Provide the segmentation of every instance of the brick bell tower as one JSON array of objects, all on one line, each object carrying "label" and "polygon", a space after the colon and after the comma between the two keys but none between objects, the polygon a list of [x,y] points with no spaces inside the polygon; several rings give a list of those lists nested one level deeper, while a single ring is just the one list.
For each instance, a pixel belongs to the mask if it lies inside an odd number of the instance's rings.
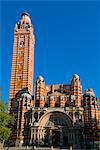
[{"label": "brick bell tower", "polygon": [[10,83],[9,100],[8,107],[8,111],[12,113],[12,112],[16,111],[14,107],[16,107],[13,105],[16,105],[16,101],[17,97],[21,95],[23,92],[30,93],[28,94],[32,95],[33,88],[33,84],[34,68],[34,48],[35,40],[33,32],[33,29],[31,21],[30,16],[27,12],[23,12],[25,13],[22,13],[20,21],[16,24],[15,23],[14,32],[14,41],[13,50],[12,65],[11,78]]},{"label": "brick bell tower", "polygon": [[72,80],[71,81],[70,94],[75,96],[76,97],[75,100],[75,106],[78,107],[82,105],[82,88],[79,76],[76,74],[74,74]]}]

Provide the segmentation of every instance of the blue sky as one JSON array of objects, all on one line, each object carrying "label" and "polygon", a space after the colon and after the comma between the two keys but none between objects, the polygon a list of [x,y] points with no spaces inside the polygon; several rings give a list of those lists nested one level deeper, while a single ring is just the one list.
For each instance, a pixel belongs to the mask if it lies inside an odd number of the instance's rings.
[{"label": "blue sky", "polygon": [[35,45],[35,75],[34,80],[38,75],[42,75],[45,79],[46,84],[59,83],[69,84],[72,77],[74,73],[77,73],[80,77],[83,88],[83,94],[85,89],[90,87],[93,88],[95,93],[98,98],[100,98],[100,67],[99,69],[100,63],[100,5],[99,1],[1,1],[1,11],[0,16],[1,27],[1,31],[0,57],[1,55],[0,62],[0,85],[2,88],[2,95],[4,100],[8,101],[9,88],[11,68],[11,62],[13,46],[13,36],[14,38],[13,32],[14,24],[18,22],[20,18],[22,12],[26,11],[31,15],[32,23],[34,28],[35,40],[36,40]]}]

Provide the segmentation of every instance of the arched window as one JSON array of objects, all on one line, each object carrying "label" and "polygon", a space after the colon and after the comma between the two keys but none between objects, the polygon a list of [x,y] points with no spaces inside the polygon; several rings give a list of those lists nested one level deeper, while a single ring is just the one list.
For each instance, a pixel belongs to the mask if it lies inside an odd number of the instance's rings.
[{"label": "arched window", "polygon": [[23,48],[24,46],[24,41],[21,41],[20,43],[20,47]]},{"label": "arched window", "polygon": [[34,115],[34,117],[37,121],[38,119],[38,112],[35,112]]}]

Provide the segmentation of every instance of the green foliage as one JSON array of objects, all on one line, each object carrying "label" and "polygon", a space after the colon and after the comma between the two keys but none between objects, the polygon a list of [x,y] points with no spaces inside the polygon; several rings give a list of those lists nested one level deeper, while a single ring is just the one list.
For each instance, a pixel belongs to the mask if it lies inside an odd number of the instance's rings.
[{"label": "green foliage", "polygon": [[9,127],[12,123],[13,125],[15,120],[14,116],[10,115],[7,111],[7,108],[3,101],[0,100],[0,142],[7,140],[8,140],[9,136],[10,138],[11,132],[11,128]]},{"label": "green foliage", "polygon": [[5,127],[1,126],[3,127],[0,129],[0,140],[2,141],[3,140],[7,140],[9,137],[11,133],[11,129],[4,126]]}]

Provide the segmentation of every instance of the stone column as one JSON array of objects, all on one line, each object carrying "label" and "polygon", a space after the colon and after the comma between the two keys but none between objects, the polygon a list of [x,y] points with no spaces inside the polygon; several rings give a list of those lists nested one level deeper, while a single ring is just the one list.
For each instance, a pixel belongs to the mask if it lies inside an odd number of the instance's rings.
[{"label": "stone column", "polygon": [[60,128],[60,146],[64,145],[63,144],[63,135],[62,128]]},{"label": "stone column", "polygon": [[33,128],[31,128],[31,135],[30,144],[32,144],[34,134],[33,133]]},{"label": "stone column", "polygon": [[82,113],[82,122],[84,122],[84,115]]},{"label": "stone column", "polygon": [[50,133],[49,138],[50,145],[52,145],[52,129],[50,129]]},{"label": "stone column", "polygon": [[40,112],[38,112],[38,122],[39,120]]},{"label": "stone column", "polygon": [[36,141],[36,129],[34,129],[34,144]]},{"label": "stone column", "polygon": [[42,136],[41,134],[43,141],[42,141],[44,145],[44,139],[45,129],[42,128],[43,131],[41,131]]},{"label": "stone column", "polygon": [[75,112],[73,112],[73,125],[75,122]]},{"label": "stone column", "polygon": [[37,144],[39,144],[39,132],[37,128],[37,137],[36,141],[37,139]]},{"label": "stone column", "polygon": [[39,137],[40,144],[44,143],[42,141],[43,134],[42,136],[43,132],[42,134],[42,129],[40,129],[39,133],[40,135],[40,139]]}]

